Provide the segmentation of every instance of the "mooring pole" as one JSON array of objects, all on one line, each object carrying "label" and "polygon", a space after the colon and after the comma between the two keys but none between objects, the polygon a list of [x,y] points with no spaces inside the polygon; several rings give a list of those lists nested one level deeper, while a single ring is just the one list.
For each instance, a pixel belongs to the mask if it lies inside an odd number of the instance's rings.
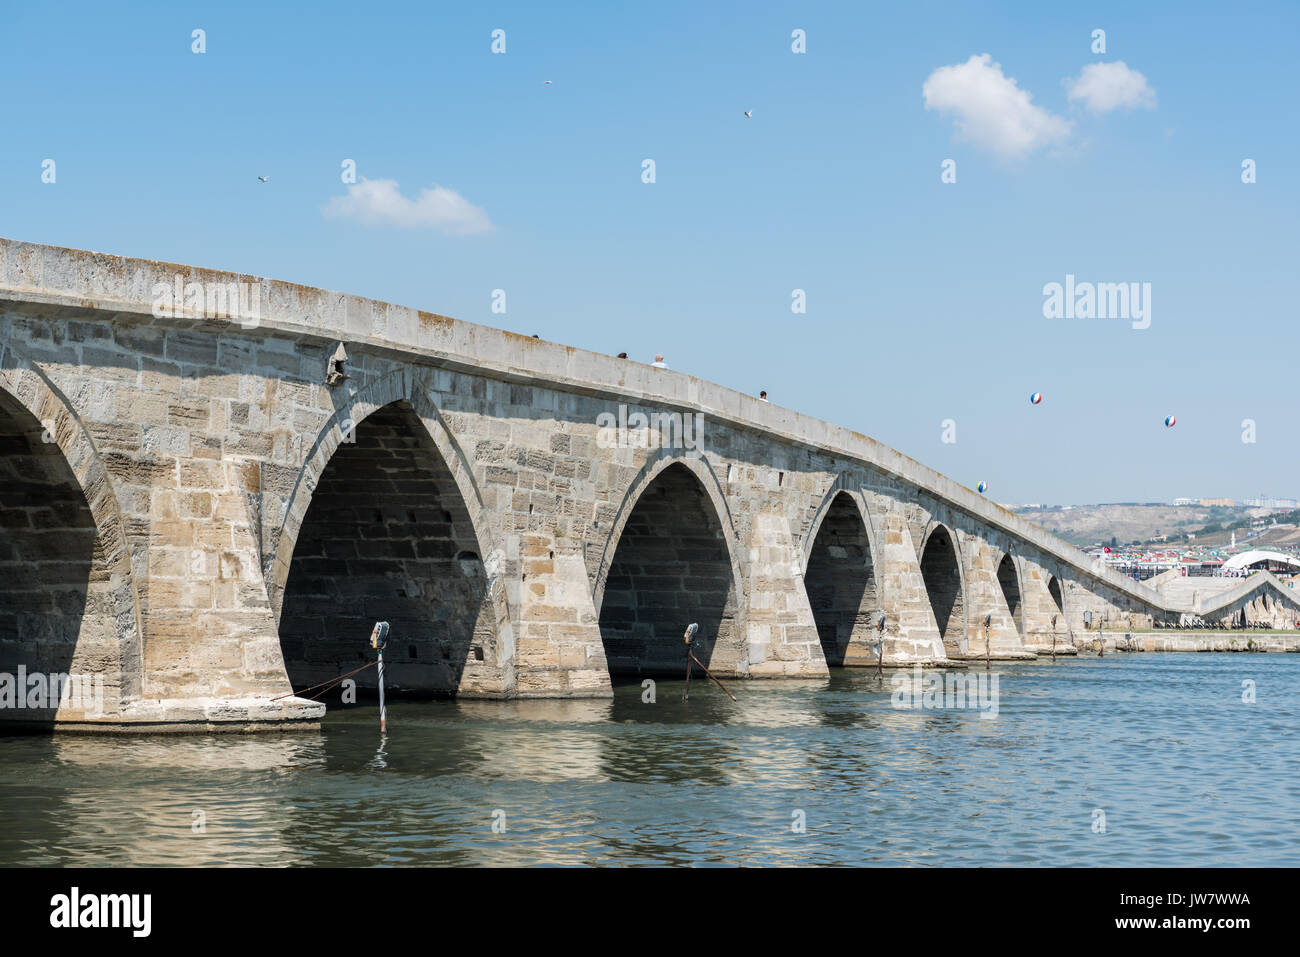
[{"label": "mooring pole", "polygon": [[694,638],[698,631],[698,623],[692,623],[687,628],[684,636],[687,654],[687,686],[682,700],[688,700],[691,671],[692,663],[698,665],[709,679],[716,684],[734,701],[734,695],[715,677],[711,673],[707,667],[694,656],[692,646]]},{"label": "mooring pole", "polygon": [[689,693],[692,669],[693,656],[691,646],[692,639],[698,631],[698,623],[692,623],[687,627],[684,637],[686,649],[686,684],[683,697],[683,700],[689,700]]},{"label": "mooring pole", "polygon": [[986,642],[986,671],[991,670],[991,641],[990,636],[991,618],[991,614],[985,616],[984,623]]},{"label": "mooring pole", "polygon": [[713,681],[731,700],[735,701],[734,695],[714,676],[711,673],[705,665],[697,659],[692,654],[691,659],[695,664],[699,665],[709,679]]},{"label": "mooring pole", "polygon": [[378,656],[377,662],[379,703],[381,723],[381,734],[386,734],[386,711],[384,687],[384,675],[383,652],[389,632],[390,626],[388,622],[382,621],[375,624],[371,637],[371,647],[377,650]]},{"label": "mooring pole", "polygon": [[1104,657],[1104,624],[1105,620],[1104,617],[1099,624],[1099,657]]},{"label": "mooring pole", "polygon": [[1052,629],[1053,627],[1051,658],[1054,663],[1055,660],[1056,631],[1057,623],[1057,615],[1053,615],[1051,619]]},{"label": "mooring pole", "polygon": [[878,665],[877,672],[878,676],[883,676],[883,644],[886,621],[886,616],[882,613],[879,617],[877,622],[878,634]]}]

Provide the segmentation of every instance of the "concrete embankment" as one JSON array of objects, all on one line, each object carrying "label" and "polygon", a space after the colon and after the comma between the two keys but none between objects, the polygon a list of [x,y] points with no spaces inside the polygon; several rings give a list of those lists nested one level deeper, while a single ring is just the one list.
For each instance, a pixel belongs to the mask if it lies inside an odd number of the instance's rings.
[{"label": "concrete embankment", "polygon": [[[1227,632],[1182,632],[1169,634],[1147,633],[1105,635],[1106,652],[1213,652],[1300,653],[1300,633],[1256,633],[1246,634]],[[1089,640],[1076,638],[1076,646],[1081,654],[1097,654],[1097,638]]]}]

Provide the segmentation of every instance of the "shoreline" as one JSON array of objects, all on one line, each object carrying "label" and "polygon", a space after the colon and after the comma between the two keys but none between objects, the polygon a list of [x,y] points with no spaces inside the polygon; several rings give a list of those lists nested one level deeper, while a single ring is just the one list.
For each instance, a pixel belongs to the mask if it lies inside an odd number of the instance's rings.
[{"label": "shoreline", "polygon": [[[1290,632],[1235,634],[1231,632],[1199,631],[1165,634],[1148,632],[1105,634],[1106,653],[1165,653],[1227,652],[1244,653],[1300,653],[1300,633]],[[1080,655],[1096,655],[1097,638],[1080,640],[1074,646]]]}]

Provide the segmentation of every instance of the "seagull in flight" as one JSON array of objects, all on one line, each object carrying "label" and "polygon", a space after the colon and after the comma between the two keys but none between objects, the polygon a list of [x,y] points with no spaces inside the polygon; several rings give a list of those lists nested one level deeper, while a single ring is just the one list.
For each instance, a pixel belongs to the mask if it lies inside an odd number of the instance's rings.
[{"label": "seagull in flight", "polygon": [[752,110],[748,110],[744,111],[744,116],[748,118],[752,118]]},{"label": "seagull in flight", "polygon": [[269,177],[265,176],[258,176],[258,180],[263,183],[264,183],[268,181]]}]

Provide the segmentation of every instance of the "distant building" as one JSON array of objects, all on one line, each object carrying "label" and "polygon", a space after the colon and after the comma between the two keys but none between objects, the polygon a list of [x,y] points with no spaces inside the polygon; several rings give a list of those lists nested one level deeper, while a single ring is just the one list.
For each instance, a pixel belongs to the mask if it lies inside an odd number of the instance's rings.
[{"label": "distant building", "polygon": [[1253,550],[1238,554],[1228,559],[1224,564],[1224,573],[1247,574],[1250,570],[1261,569],[1277,574],[1281,573],[1291,575],[1300,570],[1300,558],[1273,551]]},{"label": "distant building", "polygon": [[1214,499],[1200,498],[1199,505],[1203,507],[1234,507],[1235,503],[1233,499],[1229,498],[1222,498]]},{"label": "distant building", "polygon": [[1172,504],[1175,506],[1190,506],[1196,503],[1194,499],[1186,497],[1174,499]]},{"label": "distant building", "polygon": [[1292,498],[1274,498],[1261,495],[1257,498],[1244,500],[1243,504],[1248,506],[1287,509],[1294,509],[1300,506],[1300,502]]}]

